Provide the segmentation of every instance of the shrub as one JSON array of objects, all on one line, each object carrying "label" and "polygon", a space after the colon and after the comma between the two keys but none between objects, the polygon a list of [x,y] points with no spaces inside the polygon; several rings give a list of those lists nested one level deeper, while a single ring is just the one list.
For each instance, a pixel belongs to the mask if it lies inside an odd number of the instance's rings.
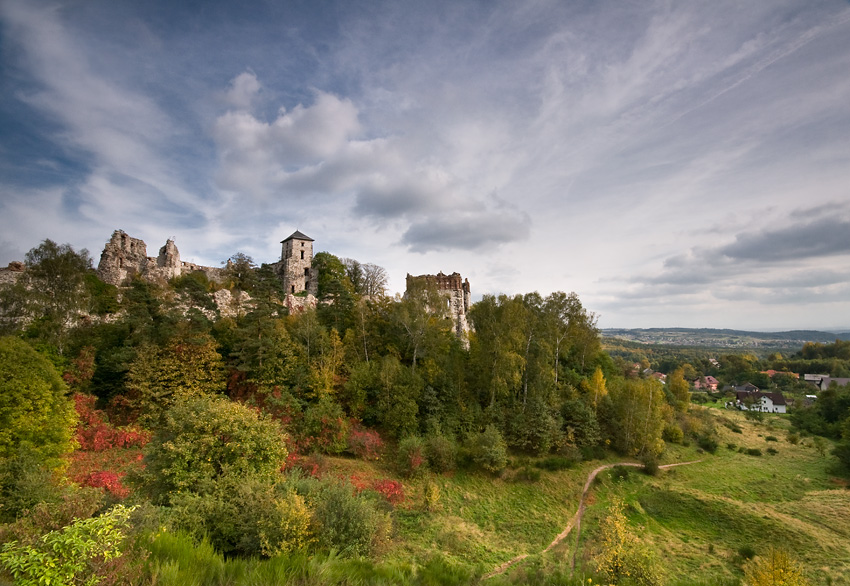
[{"label": "shrub", "polygon": [[753,559],[744,567],[746,583],[751,586],[806,586],[810,583],[804,576],[802,566],[790,557],[787,551],[771,547],[767,555]]},{"label": "shrub", "polygon": [[766,449],[767,453],[771,455],[775,455],[779,453],[778,450],[772,447],[770,447]]},{"label": "shrub", "polygon": [[700,447],[706,451],[710,453],[715,453],[718,448],[718,442],[713,438],[706,435],[702,435],[697,438],[697,442]]},{"label": "shrub", "polygon": [[632,471],[630,466],[626,466],[616,465],[611,470],[611,475],[612,479],[621,481],[625,481],[629,479]]},{"label": "shrub", "polygon": [[769,435],[765,437],[765,440],[769,442],[778,442],[778,438],[777,437],[772,435]]},{"label": "shrub", "polygon": [[524,466],[520,468],[516,474],[515,479],[530,482],[537,482],[541,479],[541,474],[540,470],[533,468],[529,466]]},{"label": "shrub", "polygon": [[454,442],[450,439],[441,434],[428,436],[425,441],[425,450],[429,467],[434,471],[440,473],[447,472],[455,468],[455,461],[457,448]]},{"label": "shrub", "polygon": [[322,484],[312,497],[314,507],[313,518],[316,526],[315,531],[320,545],[328,549],[334,549],[344,556],[368,556],[384,540],[388,537],[390,522],[388,515],[379,511],[374,503],[356,495],[349,484],[332,482]]},{"label": "shrub", "polygon": [[734,443],[730,443],[727,443],[727,449],[734,451],[737,449],[737,445]]},{"label": "shrub", "polygon": [[748,448],[746,451],[747,455],[756,456],[762,456],[762,452],[760,449],[756,448]]},{"label": "shrub", "polygon": [[90,585],[96,584],[111,571],[110,562],[122,555],[121,546],[132,510],[119,505],[101,516],[77,520],[60,530],[53,531],[36,540],[25,543],[14,541],[4,543],[0,557],[0,564],[15,577],[16,584],[24,586],[48,584],[65,584],[82,583]]},{"label": "shrub", "polygon": [[750,560],[756,556],[756,552],[754,548],[750,545],[746,545],[739,548],[738,553],[739,557],[744,560]]},{"label": "shrub", "polygon": [[377,480],[372,486],[372,489],[385,498],[390,504],[397,505],[404,501],[405,498],[404,487],[400,482],[388,479]]},{"label": "shrub", "polygon": [[535,463],[535,467],[550,471],[556,471],[570,469],[574,467],[577,462],[573,459],[562,456],[549,456]]},{"label": "shrub", "polygon": [[800,441],[800,437],[799,433],[795,432],[789,432],[787,435],[787,441],[793,445],[797,445]]},{"label": "shrub", "polygon": [[185,493],[172,498],[171,522],[175,527],[192,535],[199,540],[205,536],[219,552],[228,555],[263,556],[269,557],[289,553],[305,548],[311,541],[311,517],[303,497],[284,486],[279,486],[265,478],[228,476],[216,481],[214,490],[206,494]]},{"label": "shrub", "polygon": [[378,432],[374,430],[364,429],[354,426],[352,426],[348,435],[347,444],[347,450],[355,456],[364,460],[375,460],[379,459],[384,445]]},{"label": "shrub", "polygon": [[203,494],[215,490],[215,481],[225,476],[253,476],[269,479],[275,478],[286,461],[287,452],[278,422],[261,415],[245,406],[226,399],[202,396],[197,398],[180,399],[166,412],[151,442],[146,446],[145,457],[146,468],[141,475],[142,485],[158,504],[168,504],[173,496],[182,492]]},{"label": "shrub", "polygon": [[150,433],[136,427],[114,428],[108,421],[103,411],[95,409],[96,396],[77,393],[73,397],[78,420],[75,436],[81,450],[94,451],[103,451],[114,448],[144,447],[150,439]]},{"label": "shrub", "polygon": [[724,420],[723,425],[735,433],[742,434],[743,430],[739,425],[732,421]]},{"label": "shrub", "polygon": [[495,473],[504,469],[507,464],[507,446],[501,434],[493,424],[487,426],[483,432],[473,435],[469,443],[470,454],[473,461],[478,465],[488,472]]},{"label": "shrub", "polygon": [[425,445],[422,439],[417,436],[409,436],[401,441],[398,447],[396,459],[396,467],[400,475],[408,478],[416,476],[424,472],[426,460],[425,451]]},{"label": "shrub", "polygon": [[667,442],[674,443],[681,443],[684,438],[684,433],[680,427],[673,423],[671,423],[666,425],[662,433],[662,439]]},{"label": "shrub", "polygon": [[322,398],[320,401],[306,409],[301,424],[301,443],[304,449],[311,449],[328,454],[340,454],[348,447],[349,421],[345,417],[340,405],[329,398]]},{"label": "shrub", "polygon": [[429,481],[426,484],[423,491],[423,507],[426,512],[431,512],[437,509],[440,498],[440,490],[438,485],[434,482]]},{"label": "shrub", "polygon": [[649,453],[641,459],[643,464],[642,471],[646,474],[652,476],[657,476],[660,470],[658,459],[656,455],[652,453]]}]

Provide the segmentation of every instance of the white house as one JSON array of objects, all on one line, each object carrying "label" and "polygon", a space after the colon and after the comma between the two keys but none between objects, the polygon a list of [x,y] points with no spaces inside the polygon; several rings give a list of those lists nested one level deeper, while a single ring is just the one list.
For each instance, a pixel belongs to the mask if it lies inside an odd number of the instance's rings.
[{"label": "white house", "polygon": [[738,409],[745,410],[751,410],[772,413],[786,413],[787,402],[781,392],[756,392],[738,391],[736,394],[736,405]]}]

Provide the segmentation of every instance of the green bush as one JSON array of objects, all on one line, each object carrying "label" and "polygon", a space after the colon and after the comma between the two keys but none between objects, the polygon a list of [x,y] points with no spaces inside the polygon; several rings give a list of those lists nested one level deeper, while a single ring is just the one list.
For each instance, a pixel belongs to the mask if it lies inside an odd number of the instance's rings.
[{"label": "green bush", "polygon": [[356,495],[351,485],[338,482],[329,482],[318,485],[319,489],[307,499],[312,501],[316,535],[321,546],[338,551],[342,556],[365,556],[370,554],[383,542],[388,538],[391,525],[389,515],[378,510],[376,503],[368,500],[363,496]]},{"label": "green bush", "polygon": [[425,451],[429,467],[435,472],[442,473],[450,471],[455,468],[457,447],[454,441],[441,434],[428,436],[425,441]]},{"label": "green bush", "polygon": [[674,423],[671,423],[666,425],[662,433],[662,439],[667,442],[680,444],[684,438],[684,433],[678,425]]},{"label": "green bush", "polygon": [[396,467],[399,474],[405,477],[409,478],[417,476],[426,471],[426,460],[425,443],[419,436],[410,436],[405,438],[399,443],[396,456]]},{"label": "green bush", "polygon": [[21,586],[62,585],[79,583],[89,585],[97,584],[113,570],[110,563],[122,555],[121,545],[125,538],[131,509],[118,505],[108,512],[98,517],[76,520],[70,525],[28,543],[13,541],[5,543],[0,554],[0,563],[15,579],[15,583]]},{"label": "green bush", "polygon": [[772,435],[769,435],[765,437],[765,441],[772,442],[778,442],[778,438],[777,437]]},{"label": "green bush", "polygon": [[469,441],[469,450],[472,460],[479,466],[488,472],[495,473],[504,469],[507,464],[507,446],[500,432],[493,424],[487,426],[483,432],[473,435]]},{"label": "green bush", "polygon": [[303,498],[292,490],[263,479],[230,476],[217,480],[215,490],[208,494],[184,493],[172,499],[171,522],[173,526],[194,536],[199,540],[206,536],[217,551],[229,556],[235,555],[268,557],[289,553],[306,548],[311,540],[311,516]]},{"label": "green bush", "polygon": [[770,447],[766,449],[767,453],[771,455],[775,455],[779,453],[778,450],[772,447]]},{"label": "green bush", "polygon": [[181,493],[205,494],[215,491],[217,479],[231,475],[238,477],[250,476],[270,480],[277,477],[287,455],[283,434],[278,423],[242,405],[223,398],[201,396],[179,400],[166,412],[145,451],[145,469],[141,475],[141,485],[157,504],[169,504],[173,498]]},{"label": "green bush", "polygon": [[535,463],[535,467],[550,471],[556,471],[570,469],[576,465],[576,460],[562,456],[549,456]]},{"label": "green bush", "polygon": [[760,449],[756,448],[749,448],[745,451],[747,455],[756,456],[762,456],[762,452]]},{"label": "green bush", "polygon": [[697,442],[699,446],[706,451],[710,453],[715,453],[717,450],[719,445],[716,439],[706,435],[702,435],[697,438]]}]

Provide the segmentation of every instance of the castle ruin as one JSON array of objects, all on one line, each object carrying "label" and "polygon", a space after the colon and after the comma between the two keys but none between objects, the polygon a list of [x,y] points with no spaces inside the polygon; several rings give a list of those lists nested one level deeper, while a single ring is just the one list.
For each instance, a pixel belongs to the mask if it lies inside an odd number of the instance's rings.
[{"label": "castle ruin", "polygon": [[316,297],[318,288],[318,278],[317,271],[312,268],[313,248],[313,239],[296,230],[293,234],[281,242],[282,247],[281,260],[273,265],[283,284],[284,292],[288,295],[296,295],[305,293]]},{"label": "castle ruin", "polygon": [[435,275],[425,275],[413,276],[407,273],[406,280],[406,295],[416,288],[422,288],[434,290],[446,299],[446,305],[443,309],[443,313],[447,319],[451,318],[456,336],[468,344],[469,327],[467,317],[470,305],[470,285],[468,279],[463,279],[457,271],[449,275],[440,272]]},{"label": "castle ruin", "polygon": [[116,230],[105,246],[98,265],[97,274],[102,281],[118,286],[122,285],[137,275],[149,281],[165,281],[192,272],[203,272],[211,282],[222,282],[224,278],[224,269],[199,265],[181,261],[179,252],[173,240],[168,239],[156,258],[147,256],[147,245],[143,240],[131,237],[122,230]]},{"label": "castle ruin", "polygon": [[[147,257],[147,245],[143,240],[131,237],[122,230],[116,230],[103,249],[96,273],[102,281],[118,286],[123,285],[136,276],[151,282],[167,281],[188,273],[203,272],[211,282],[222,283],[226,278],[225,268],[210,267],[182,261],[175,243],[170,238],[160,250],[157,257]],[[318,284],[317,271],[312,268],[313,240],[298,230],[282,242],[281,260],[271,265],[282,282],[285,295],[284,303],[291,312],[302,311],[306,308],[315,307]]]}]

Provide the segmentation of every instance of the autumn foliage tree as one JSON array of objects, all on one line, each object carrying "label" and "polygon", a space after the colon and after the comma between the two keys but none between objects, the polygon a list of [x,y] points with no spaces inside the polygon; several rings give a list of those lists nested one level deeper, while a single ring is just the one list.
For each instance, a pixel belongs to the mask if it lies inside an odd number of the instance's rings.
[{"label": "autumn foliage tree", "polygon": [[72,436],[76,420],[73,402],[67,395],[67,387],[51,362],[22,340],[11,337],[2,337],[0,341],[0,405],[0,459],[12,457],[22,448],[34,451],[48,467],[59,467],[62,462],[61,457],[72,450],[73,445]]}]

